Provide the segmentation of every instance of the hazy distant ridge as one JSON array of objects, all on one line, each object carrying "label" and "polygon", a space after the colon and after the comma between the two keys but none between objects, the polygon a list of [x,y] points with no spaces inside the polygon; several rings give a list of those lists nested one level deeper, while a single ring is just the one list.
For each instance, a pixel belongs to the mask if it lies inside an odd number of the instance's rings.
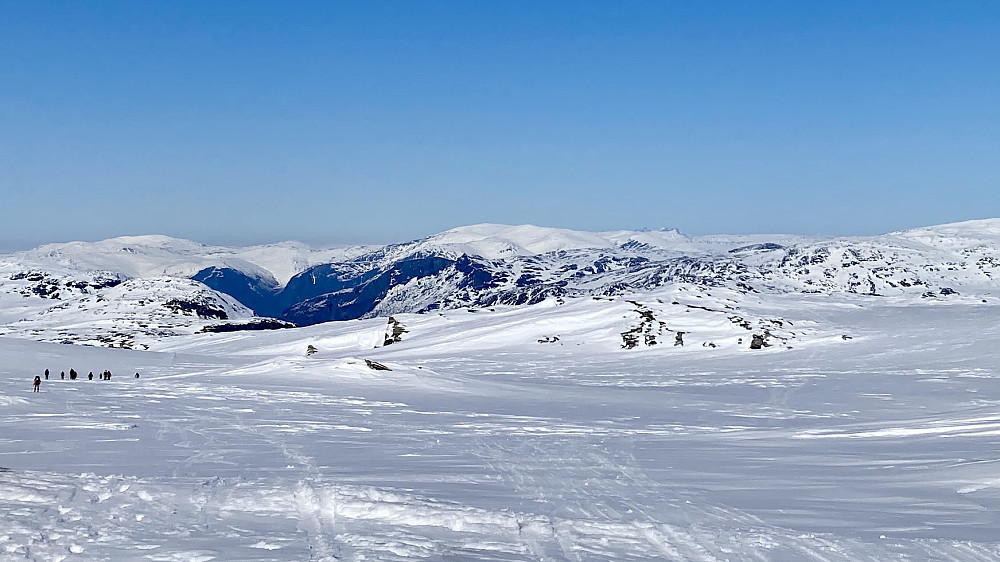
[{"label": "hazy distant ridge", "polygon": [[413,242],[381,246],[358,246],[318,249],[292,242],[242,248],[211,246],[163,236],[122,237],[91,243],[52,244],[2,257],[5,283],[20,272],[38,270],[69,279],[109,274],[132,280],[165,276],[191,278],[250,307],[257,315],[280,318],[300,325],[442,308],[534,303],[553,296],[618,295],[678,283],[724,287],[748,293],[841,293],[933,299],[992,296],[1000,290],[1000,218],[928,227],[870,237],[819,238],[788,235],[742,235],[686,236],[674,230],[590,232],[532,226],[484,224],[456,228]]}]

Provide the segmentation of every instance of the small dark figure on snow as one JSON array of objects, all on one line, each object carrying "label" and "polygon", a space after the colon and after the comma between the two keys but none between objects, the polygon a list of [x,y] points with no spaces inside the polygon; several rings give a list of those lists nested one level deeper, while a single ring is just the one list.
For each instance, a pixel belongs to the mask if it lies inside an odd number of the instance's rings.
[{"label": "small dark figure on snow", "polygon": [[109,370],[105,372],[105,380],[111,380],[111,371]]},{"label": "small dark figure on snow", "polygon": [[71,381],[72,380],[76,380],[77,376],[77,372],[75,371],[76,370],[71,368],[69,373]]},{"label": "small dark figure on snow", "polygon": [[138,372],[135,373],[135,378],[138,379],[140,378],[140,376]]},{"label": "small dark figure on snow", "polygon": [[61,373],[61,379],[63,379],[64,381],[66,373],[64,371],[62,372]]},{"label": "small dark figure on snow", "polygon": [[39,392],[41,382],[41,378],[39,376],[35,376],[34,378],[33,385],[33,392]]},{"label": "small dark figure on snow", "polygon": [[88,375],[88,380],[93,380],[94,376],[93,372],[90,372]]},{"label": "small dark figure on snow", "polygon": [[674,346],[684,346],[683,337],[684,332],[677,332],[675,336],[675,339]]},{"label": "small dark figure on snow", "polygon": [[750,348],[755,350],[760,349],[765,345],[764,340],[764,336],[758,334],[754,334],[751,341]]},{"label": "small dark figure on snow", "polygon": [[49,371],[47,368],[44,373],[45,379],[48,380],[49,378]]}]

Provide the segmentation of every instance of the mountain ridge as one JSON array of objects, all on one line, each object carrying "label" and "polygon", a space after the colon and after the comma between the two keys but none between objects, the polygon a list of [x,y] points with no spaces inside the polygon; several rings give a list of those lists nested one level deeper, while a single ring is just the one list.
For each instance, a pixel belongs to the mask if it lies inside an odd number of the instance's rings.
[{"label": "mountain ridge", "polygon": [[[91,243],[48,244],[32,250],[0,256],[0,289],[22,308],[9,309],[0,319],[23,320],[16,311],[58,306],[46,301],[76,299],[80,307],[99,306],[90,293],[118,295],[102,284],[147,279],[183,278],[195,284],[183,289],[193,296],[183,310],[199,310],[194,302],[232,299],[248,311],[221,304],[233,317],[268,316],[298,325],[452,308],[534,304],[551,297],[622,296],[677,285],[726,288],[741,293],[807,293],[928,299],[985,298],[1000,293],[1000,219],[985,219],[900,231],[877,236],[811,237],[792,235],[727,235],[687,236],[675,230],[587,232],[523,225],[482,224],[459,227],[411,242],[381,246],[357,246],[317,249],[293,242],[231,249],[157,235],[115,238]],[[36,299],[26,309],[23,298]],[[150,285],[141,291],[156,293]]]}]

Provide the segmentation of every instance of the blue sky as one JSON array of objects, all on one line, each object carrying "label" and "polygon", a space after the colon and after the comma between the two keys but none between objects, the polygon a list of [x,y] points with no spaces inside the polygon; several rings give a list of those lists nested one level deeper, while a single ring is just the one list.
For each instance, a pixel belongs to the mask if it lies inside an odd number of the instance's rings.
[{"label": "blue sky", "polygon": [[861,234],[1000,215],[1000,2],[640,2],[525,2],[2,2],[0,8],[0,250],[23,248],[47,242],[155,232],[213,243],[250,243],[295,239],[317,244],[406,241],[456,226],[481,222],[526,223],[590,230],[674,227],[691,234],[767,232]]}]

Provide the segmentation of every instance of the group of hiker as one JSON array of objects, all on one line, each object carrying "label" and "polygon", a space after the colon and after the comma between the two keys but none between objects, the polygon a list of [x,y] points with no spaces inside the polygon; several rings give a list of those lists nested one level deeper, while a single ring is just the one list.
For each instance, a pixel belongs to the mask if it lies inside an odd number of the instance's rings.
[{"label": "group of hiker", "polygon": [[[33,392],[39,392],[42,379],[41,376],[35,376],[33,383]],[[105,370],[98,376],[98,380],[111,380],[112,374],[110,370]],[[75,380],[78,378],[78,374],[72,367],[69,371],[69,380]],[[44,372],[44,377],[46,381],[50,378],[50,372],[48,368]],[[91,370],[88,375],[88,380],[93,380],[95,376]],[[60,374],[60,379],[62,380],[66,379],[66,372],[62,371]],[[133,377],[137,379],[141,377],[138,372],[137,371]]]}]

